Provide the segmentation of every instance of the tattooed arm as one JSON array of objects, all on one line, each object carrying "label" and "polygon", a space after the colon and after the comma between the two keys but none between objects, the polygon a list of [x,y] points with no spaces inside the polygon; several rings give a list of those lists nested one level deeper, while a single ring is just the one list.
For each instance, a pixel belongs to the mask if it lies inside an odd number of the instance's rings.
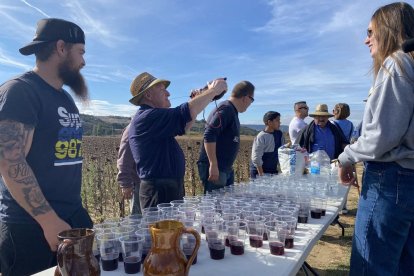
[{"label": "tattooed arm", "polygon": [[45,238],[50,246],[51,250],[55,251],[58,245],[57,234],[61,231],[72,228],[67,223],[60,219],[51,207],[42,192],[36,178],[26,160],[26,157],[31,147],[34,131],[33,126],[25,125],[16,121],[2,120],[0,123],[0,174],[3,178],[7,188],[17,203],[23,208],[39,223],[43,230]]}]

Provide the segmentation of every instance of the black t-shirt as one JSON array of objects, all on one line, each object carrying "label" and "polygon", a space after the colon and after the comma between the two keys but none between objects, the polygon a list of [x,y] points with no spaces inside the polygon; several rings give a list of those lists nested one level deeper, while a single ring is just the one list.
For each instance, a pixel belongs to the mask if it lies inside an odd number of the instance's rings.
[{"label": "black t-shirt", "polygon": [[[240,124],[238,116],[238,111],[230,101],[226,100],[221,103],[218,107],[211,112],[208,118],[204,134],[204,142],[209,143],[216,142],[216,152],[219,171],[229,172],[231,170],[238,153],[240,145]],[[203,144],[200,151],[199,162],[209,163],[209,161]]]},{"label": "black t-shirt", "polygon": [[[82,127],[78,109],[70,95],[63,89],[58,91],[47,83],[34,72],[30,71],[5,83],[0,86],[0,120],[11,120],[35,127],[31,148],[26,159],[34,174],[45,197],[60,218],[65,219],[69,217],[82,206],[80,194],[81,184],[82,156]],[[18,223],[33,223],[34,221],[28,213],[14,200],[4,184],[3,179],[0,179],[0,191],[2,195],[0,202],[0,215],[2,221]]]}]

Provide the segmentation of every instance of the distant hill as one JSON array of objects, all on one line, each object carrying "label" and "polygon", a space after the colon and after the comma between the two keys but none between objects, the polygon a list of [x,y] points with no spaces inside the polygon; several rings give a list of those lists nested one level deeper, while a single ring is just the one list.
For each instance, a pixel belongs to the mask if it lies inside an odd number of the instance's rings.
[{"label": "distant hill", "polygon": [[[243,126],[250,128],[251,129],[253,129],[259,131],[263,130],[264,129],[264,125],[263,124],[261,125],[251,124],[247,124]],[[284,132],[288,132],[288,126],[286,125],[281,125],[280,128],[281,131]]]},{"label": "distant hill", "polygon": [[127,126],[130,121],[130,117],[114,116],[96,116],[84,114],[80,114],[81,119],[84,133],[85,136],[101,136],[120,135],[123,129]]},{"label": "distant hill", "polygon": [[[86,136],[107,136],[120,135],[123,129],[127,126],[130,121],[130,117],[114,116],[96,116],[84,114],[80,115],[82,121],[84,134]],[[193,125],[190,131],[189,135],[199,135],[203,133],[204,129],[205,121],[196,121]],[[258,130],[253,128],[248,125],[241,125],[241,135],[254,136],[259,132]]]}]

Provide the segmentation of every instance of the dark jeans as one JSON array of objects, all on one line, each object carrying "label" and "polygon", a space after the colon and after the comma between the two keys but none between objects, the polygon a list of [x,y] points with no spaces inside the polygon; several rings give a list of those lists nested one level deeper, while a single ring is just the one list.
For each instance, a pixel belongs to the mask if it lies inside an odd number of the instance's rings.
[{"label": "dark jeans", "polygon": [[174,200],[178,200],[183,199],[185,194],[184,187],[184,178],[161,178],[159,179],[141,179],[139,194],[140,199],[141,211],[145,208],[150,207],[156,207],[160,203],[168,203]]},{"label": "dark jeans", "polygon": [[366,162],[366,166],[355,225],[350,265],[350,275],[413,275],[414,269],[414,170],[403,168],[396,163]]},{"label": "dark jeans", "polygon": [[[56,252],[52,252],[44,236],[43,231],[39,224],[21,224],[0,222],[0,260],[2,276],[22,276],[31,275],[51,267],[56,266]],[[73,228],[92,228],[93,224],[86,210],[82,208],[66,221]]]},{"label": "dark jeans", "polygon": [[131,214],[141,214],[140,199],[139,193],[140,189],[140,183],[136,183],[134,184],[134,188],[133,195],[131,205]]},{"label": "dark jeans", "polygon": [[220,171],[219,172],[219,180],[216,182],[212,182],[208,181],[209,173],[209,164],[201,162],[197,162],[199,174],[200,180],[201,180],[204,187],[204,194],[206,194],[206,192],[212,192],[212,190],[214,190],[222,188],[226,186],[233,185],[234,183],[234,171],[232,170],[228,172]]}]

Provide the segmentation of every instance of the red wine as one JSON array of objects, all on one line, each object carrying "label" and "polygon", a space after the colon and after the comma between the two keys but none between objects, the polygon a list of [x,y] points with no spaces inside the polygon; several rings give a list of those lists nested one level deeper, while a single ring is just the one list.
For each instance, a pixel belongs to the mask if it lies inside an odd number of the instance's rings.
[{"label": "red wine", "polygon": [[103,270],[106,271],[112,271],[117,269],[118,267],[118,258],[114,259],[108,260],[101,259],[102,267]]},{"label": "red wine", "polygon": [[311,210],[311,218],[318,219],[320,219],[322,215],[322,210],[320,209],[313,209],[315,210]]},{"label": "red wine", "polygon": [[250,246],[255,248],[259,248],[263,246],[263,238],[262,236],[258,237],[260,236],[252,236],[252,234],[249,238],[250,244]]},{"label": "red wine", "polygon": [[308,221],[308,215],[299,215],[298,218],[298,223],[307,223]]},{"label": "red wine", "polygon": [[242,241],[232,241],[230,244],[231,254],[236,255],[243,255],[244,253],[244,245]]},{"label": "red wine", "polygon": [[284,245],[280,242],[270,242],[269,245],[271,254],[274,255],[283,255],[284,253]]},{"label": "red wine", "polygon": [[134,256],[129,256],[131,257],[127,257],[124,261],[124,269],[125,273],[130,274],[135,274],[140,272],[141,264],[141,262],[138,257]]},{"label": "red wine", "polygon": [[294,238],[292,237],[286,237],[285,242],[285,247],[290,249],[291,248],[295,247],[294,246]]},{"label": "red wine", "polygon": [[214,248],[209,248],[210,250],[210,255],[211,259],[218,260],[223,259],[225,254],[225,248],[223,247],[222,249]]}]

